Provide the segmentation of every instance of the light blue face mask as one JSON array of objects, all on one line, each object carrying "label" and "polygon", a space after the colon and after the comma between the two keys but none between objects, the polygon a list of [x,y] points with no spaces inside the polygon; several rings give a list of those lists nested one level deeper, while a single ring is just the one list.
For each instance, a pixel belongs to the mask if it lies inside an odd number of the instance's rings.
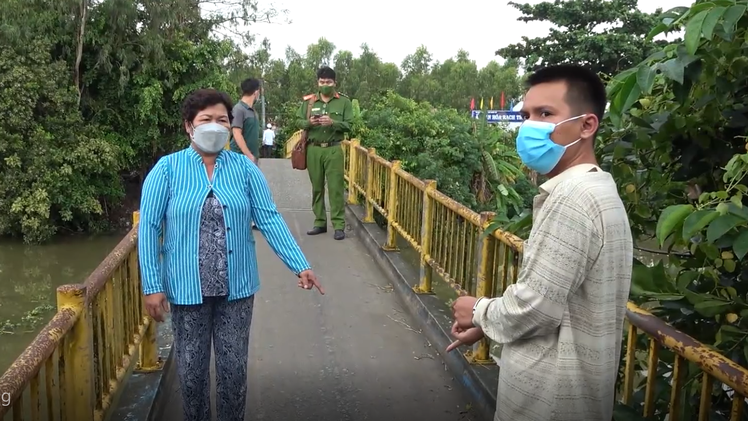
[{"label": "light blue face mask", "polygon": [[212,122],[193,127],[193,132],[192,139],[196,146],[202,151],[206,153],[213,154],[220,152],[224,148],[228,141],[229,137],[229,131],[224,125]]},{"label": "light blue face mask", "polygon": [[555,168],[565,153],[566,149],[579,142],[581,138],[565,146],[559,145],[552,141],[550,137],[557,126],[569,121],[575,120],[587,116],[584,114],[557,123],[543,122],[531,120],[525,120],[519,129],[516,141],[517,152],[523,163],[529,168],[543,175],[547,174]]}]

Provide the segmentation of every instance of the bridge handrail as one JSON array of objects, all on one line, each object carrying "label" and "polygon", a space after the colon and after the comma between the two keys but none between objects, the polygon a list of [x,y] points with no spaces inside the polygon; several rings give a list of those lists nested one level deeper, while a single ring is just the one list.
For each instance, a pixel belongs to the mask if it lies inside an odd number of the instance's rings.
[{"label": "bridge handrail", "polygon": [[[362,147],[357,139],[343,141],[345,156],[345,177],[349,187],[348,203],[356,206],[363,197],[364,222],[375,223],[375,211],[386,220],[387,234],[386,250],[397,250],[397,233],[419,254],[420,282],[413,288],[417,293],[432,294],[432,279],[434,271],[460,295],[500,297],[508,285],[516,281],[523,248],[523,239],[498,229],[488,236],[480,236],[487,229],[493,213],[477,213],[438,191],[434,180],[421,180],[401,168],[400,161],[390,162],[377,155],[375,149]],[[640,388],[642,368],[646,369],[643,416],[654,416],[656,399],[655,390],[656,380],[661,376],[659,352],[662,347],[672,351],[676,356],[672,365],[672,386],[669,400],[670,420],[676,421],[680,415],[687,363],[694,363],[703,372],[699,421],[709,420],[712,388],[716,379],[734,391],[730,421],[736,421],[740,419],[748,392],[748,370],[629,301],[626,313],[627,319],[624,382],[621,398],[624,404],[632,404],[633,391]],[[476,350],[465,353],[466,358],[475,364],[491,364],[490,345],[485,339],[479,343]],[[647,343],[646,362],[642,364],[638,347]]]},{"label": "bridge handrail", "polygon": [[12,411],[14,420],[27,419],[102,421],[122,389],[124,382],[136,362],[141,370],[147,371],[159,368],[155,325],[144,311],[137,256],[137,233],[138,213],[134,217],[134,226],[130,231],[82,284],[64,285],[57,288],[57,312],[31,343],[0,378],[0,391],[10,395],[10,405],[0,405],[0,421]]}]

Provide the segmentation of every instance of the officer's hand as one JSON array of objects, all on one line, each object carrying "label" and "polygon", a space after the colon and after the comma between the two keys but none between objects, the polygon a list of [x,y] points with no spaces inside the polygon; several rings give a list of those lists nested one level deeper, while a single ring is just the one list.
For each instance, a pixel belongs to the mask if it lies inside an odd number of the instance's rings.
[{"label": "officer's hand", "polygon": [[333,121],[328,115],[324,115],[320,117],[319,122],[320,124],[324,126],[328,126],[332,125]]},{"label": "officer's hand", "polygon": [[305,270],[299,274],[298,287],[308,290],[313,289],[311,288],[316,287],[320,294],[323,295],[325,294],[324,290],[317,279],[315,274],[310,270]]},{"label": "officer's hand", "polygon": [[163,313],[169,312],[169,306],[168,302],[164,293],[156,293],[154,294],[146,295],[144,298],[144,302],[146,309],[148,313],[155,321],[160,322],[164,321]]},{"label": "officer's hand", "polygon": [[319,122],[319,118],[317,117],[310,117],[309,122],[311,125],[316,126],[320,124]]}]

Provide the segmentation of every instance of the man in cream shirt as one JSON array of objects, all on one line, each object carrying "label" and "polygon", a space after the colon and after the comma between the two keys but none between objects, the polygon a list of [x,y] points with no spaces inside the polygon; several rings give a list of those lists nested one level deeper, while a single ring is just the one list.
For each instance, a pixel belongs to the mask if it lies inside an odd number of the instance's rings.
[{"label": "man in cream shirt", "polygon": [[455,320],[452,333],[456,340],[447,350],[474,343],[485,335],[503,346],[495,418],[499,421],[598,421],[612,419],[624,317],[629,292],[633,257],[633,245],[628,218],[612,176],[598,168],[594,152],[594,139],[606,105],[605,88],[597,75],[580,66],[562,65],[542,69],[530,76],[522,112],[526,120],[518,131],[517,150],[525,165],[550,179],[541,186],[533,204],[533,228],[526,242],[517,283],[509,287],[500,298],[460,297],[453,305]]}]

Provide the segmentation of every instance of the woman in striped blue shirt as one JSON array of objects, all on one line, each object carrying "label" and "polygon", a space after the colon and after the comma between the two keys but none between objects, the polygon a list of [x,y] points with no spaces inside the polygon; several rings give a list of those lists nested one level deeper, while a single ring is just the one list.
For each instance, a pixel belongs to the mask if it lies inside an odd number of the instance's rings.
[{"label": "woman in striped blue shirt", "polygon": [[210,419],[210,387],[209,368],[212,342],[215,353],[218,419],[222,421],[244,421],[246,403],[248,343],[254,296],[260,287],[254,238],[250,226],[253,219],[272,249],[299,279],[298,286],[305,289],[316,288],[324,294],[306,259],[273,202],[266,180],[256,165],[245,156],[223,149],[229,138],[232,103],[227,94],[210,89],[202,89],[190,94],[182,104],[182,119],[191,144],[188,148],[161,158],[147,176],[142,191],[138,250],[145,303],[149,315],[159,322],[171,306],[175,353],[186,421],[206,421]]}]

